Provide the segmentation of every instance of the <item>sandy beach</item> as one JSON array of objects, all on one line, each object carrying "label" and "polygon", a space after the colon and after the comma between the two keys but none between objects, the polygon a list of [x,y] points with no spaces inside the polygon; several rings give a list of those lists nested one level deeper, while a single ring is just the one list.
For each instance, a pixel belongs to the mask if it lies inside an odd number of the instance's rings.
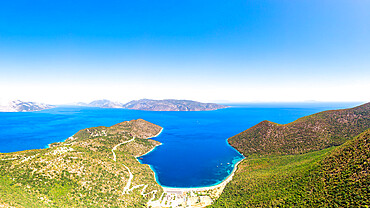
[{"label": "sandy beach", "polygon": [[[159,200],[149,201],[147,205],[153,207],[167,207],[169,204],[173,207],[181,207],[184,205],[191,207],[203,207],[212,204],[215,199],[219,197],[225,187],[232,179],[238,166],[242,160],[235,164],[232,172],[228,177],[218,184],[212,186],[202,187],[185,188],[167,187],[162,187],[164,191]],[[160,132],[154,136],[146,139],[151,139],[157,137],[163,132],[163,127]],[[152,150],[148,151],[145,155],[152,151],[156,148],[155,146]],[[157,175],[153,170],[156,181],[157,179]]]},{"label": "sandy beach", "polygon": [[[238,166],[240,162],[244,161],[242,160],[235,164],[232,172],[227,178],[220,183],[216,185],[204,187],[185,188],[167,187],[162,187],[164,191],[164,192],[171,193],[175,193],[193,191],[204,191],[218,188],[224,186],[229,182],[231,181]],[[152,137],[147,138],[147,139],[151,139],[157,137],[162,133],[164,128],[162,128],[160,132],[154,136]],[[149,153],[154,150],[157,146],[148,152],[143,155],[145,155]],[[161,143],[160,145],[162,145]],[[142,154],[141,156],[143,156]]]},{"label": "sandy beach", "polygon": [[236,163],[231,174],[224,180],[220,183],[216,185],[205,187],[186,188],[180,188],[164,187],[162,186],[164,191],[169,193],[174,192],[179,192],[196,191],[205,191],[218,188],[224,186],[226,186],[227,183],[231,181],[236,171],[238,166],[244,159]]},{"label": "sandy beach", "polygon": [[212,204],[214,200],[216,200],[222,193],[227,183],[231,181],[236,171],[238,166],[242,160],[236,163],[232,172],[227,178],[220,183],[216,185],[206,187],[188,188],[180,188],[162,187],[164,191],[159,200],[153,201],[148,202],[148,207],[158,208],[167,207],[205,207]]}]

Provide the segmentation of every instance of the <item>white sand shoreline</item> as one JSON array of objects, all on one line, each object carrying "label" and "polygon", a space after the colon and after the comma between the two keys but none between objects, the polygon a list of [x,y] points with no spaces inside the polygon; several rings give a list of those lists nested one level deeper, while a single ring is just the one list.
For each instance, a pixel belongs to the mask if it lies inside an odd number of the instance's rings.
[{"label": "white sand shoreline", "polygon": [[212,204],[222,193],[225,187],[232,179],[236,171],[238,166],[244,159],[240,160],[242,161],[237,162],[234,166],[232,173],[224,180],[220,183],[216,185],[205,187],[184,188],[166,187],[162,186],[163,192],[159,199],[155,201],[151,201],[147,203],[148,208],[149,207],[159,208],[166,207],[205,207]]},{"label": "white sand shoreline", "polygon": [[213,189],[218,188],[222,186],[226,186],[227,183],[231,181],[236,171],[238,166],[245,158],[243,158],[243,159],[236,163],[231,174],[224,180],[220,183],[212,186],[204,187],[185,188],[167,187],[162,187],[165,192],[175,192],[182,191],[180,192],[195,191],[204,191]]},{"label": "white sand shoreline", "polygon": [[[231,181],[236,171],[238,166],[245,158],[244,158],[235,164],[232,172],[228,177],[218,184],[212,186],[200,187],[181,188],[173,187],[167,187],[163,186],[158,183],[158,179],[156,174],[155,171],[151,168],[154,173],[156,180],[157,183],[163,188],[164,192],[179,192],[198,191],[204,191],[218,188],[224,186],[226,186],[227,183]],[[154,150],[159,146],[163,144],[161,143],[148,152],[136,158],[138,159],[140,157],[148,154]],[[160,132],[154,136],[152,137],[147,138],[147,139],[151,139],[157,137],[162,133],[164,128],[162,128]]]}]

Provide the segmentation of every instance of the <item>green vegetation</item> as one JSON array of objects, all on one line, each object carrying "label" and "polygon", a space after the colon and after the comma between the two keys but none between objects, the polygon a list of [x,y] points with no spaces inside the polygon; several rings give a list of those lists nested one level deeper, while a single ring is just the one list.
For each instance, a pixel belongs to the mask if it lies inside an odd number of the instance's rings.
[{"label": "green vegetation", "polygon": [[265,121],[229,139],[230,143],[247,157],[240,163],[232,181],[228,183],[220,197],[211,207],[368,207],[370,203],[370,178],[369,174],[370,154],[370,129],[365,129],[370,127],[370,103],[358,107],[346,110],[328,111],[305,117],[286,125],[280,125]]},{"label": "green vegetation", "polygon": [[[229,139],[229,143],[247,157],[240,163],[232,181],[227,184],[222,194],[211,207],[368,207],[370,203],[370,178],[369,174],[370,154],[370,103],[352,109],[328,111],[301,118],[289,124],[281,125],[265,121]],[[140,119],[118,124],[111,127],[97,127],[81,130],[64,142],[52,144],[50,148],[41,150],[31,150],[0,155],[0,206],[31,207],[144,207],[149,200],[159,198],[164,191],[156,182],[153,173],[148,165],[141,164],[136,160],[137,156],[144,154],[161,143],[147,138],[153,136],[161,132],[161,127]],[[131,171],[133,176],[130,188],[137,186],[127,194],[124,190],[129,181]],[[121,143],[115,151],[117,161],[113,160],[112,148]],[[144,195],[141,192],[150,194]]]},{"label": "green vegetation", "polygon": [[[122,193],[129,179],[129,173],[124,164],[128,167],[134,176],[131,186],[142,184],[147,184],[146,193],[156,190],[155,198],[159,197],[163,190],[155,181],[154,174],[148,165],[141,164],[137,161],[136,157],[149,151],[161,143],[145,138],[153,136],[160,132],[161,127],[140,119],[118,124],[111,127],[98,127],[85,129],[80,131],[64,142],[52,144],[50,148],[41,150],[33,150],[4,154],[0,154],[0,205],[20,207],[143,207],[152,198],[153,193],[143,196],[141,194],[142,188],[135,189],[128,193]],[[116,163],[113,159],[112,147],[130,139],[135,138],[132,142],[120,145],[115,151],[117,158]]]},{"label": "green vegetation", "polygon": [[333,147],[322,150],[299,155],[271,156],[251,156],[245,159],[239,166],[236,174],[233,179],[226,187],[220,198],[211,207],[365,207],[370,204],[370,178],[369,173],[370,151],[370,129],[361,135],[339,147]]},{"label": "green vegetation", "polygon": [[284,125],[273,123],[268,121],[264,121],[249,129],[235,136],[228,139],[229,144],[246,156],[253,154],[271,155],[292,154],[300,154],[340,145],[356,136],[370,127],[370,103],[350,109],[325,111],[301,118],[291,123]]}]

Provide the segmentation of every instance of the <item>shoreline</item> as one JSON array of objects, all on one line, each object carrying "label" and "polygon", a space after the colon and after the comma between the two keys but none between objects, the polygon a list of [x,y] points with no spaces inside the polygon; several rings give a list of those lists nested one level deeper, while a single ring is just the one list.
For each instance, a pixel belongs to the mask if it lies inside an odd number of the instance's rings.
[{"label": "shoreline", "polygon": [[157,137],[163,132],[164,128],[162,127],[161,126],[161,130],[155,135],[151,137],[145,138],[147,139],[151,139]]},{"label": "shoreline", "polygon": [[[140,162],[138,158],[146,155],[155,150],[157,147],[162,145],[162,143],[161,143],[157,145],[150,150],[146,153],[142,155],[136,157],[137,160],[142,164],[144,164]],[[152,171],[154,172],[153,169]]]},{"label": "shoreline", "polygon": [[[136,157],[136,159],[140,162],[138,163],[142,164],[138,158],[146,155],[155,150],[157,147],[162,145],[162,143],[158,144],[160,145],[157,145],[149,151],[142,155]],[[162,127],[161,126],[161,130],[155,135],[151,137],[145,138],[147,139],[151,139],[157,137],[162,133],[164,128]],[[151,170],[155,173],[153,169]],[[157,183],[159,184],[158,181]]]},{"label": "shoreline", "polygon": [[[245,158],[243,155],[238,152],[243,158],[235,164],[232,171],[230,175],[219,183],[211,186],[197,187],[182,188],[174,187],[167,187],[162,185],[158,182],[158,178],[156,173],[153,169],[151,165],[148,164],[154,174],[155,178],[157,184],[161,186],[164,192],[177,192],[182,191],[180,192],[195,191],[204,191],[218,188],[224,186],[231,181],[236,171],[238,166]],[[142,164],[138,158],[148,154],[157,148],[157,147],[162,145],[162,143],[159,144],[152,149],[146,153],[135,158],[139,161],[138,162]],[[157,137],[162,133],[164,128],[162,127],[161,131],[159,133],[152,137],[147,138],[147,139],[151,139]],[[231,147],[228,143],[227,141],[225,142]]]},{"label": "shoreline", "polygon": [[[46,145],[41,149],[45,149],[50,148],[50,145],[54,143],[60,143],[65,142],[70,138],[74,136],[73,134],[72,136],[68,137],[68,138],[61,141],[53,142]],[[146,138],[147,139],[149,139],[157,137],[161,134],[164,128],[162,126],[161,129],[159,133],[158,133],[154,136]],[[158,146],[162,145],[162,143],[158,145],[148,152],[144,154],[145,155],[152,151]],[[138,157],[143,156],[144,155],[142,155],[141,155]]]},{"label": "shoreline", "polygon": [[166,192],[175,192],[182,191],[180,192],[195,191],[204,191],[218,188],[224,186],[226,186],[232,179],[236,171],[238,166],[245,158],[243,158],[243,159],[236,163],[234,166],[232,173],[225,179],[218,184],[210,186],[202,187],[195,187],[185,188],[169,187],[165,187],[161,185],[165,193]]},{"label": "shoreline", "polygon": [[75,135],[71,136],[66,139],[65,139],[62,141],[53,142],[46,145],[45,146],[43,149],[47,149],[52,147],[50,145],[54,143],[61,143],[66,142],[69,138],[74,136]]}]

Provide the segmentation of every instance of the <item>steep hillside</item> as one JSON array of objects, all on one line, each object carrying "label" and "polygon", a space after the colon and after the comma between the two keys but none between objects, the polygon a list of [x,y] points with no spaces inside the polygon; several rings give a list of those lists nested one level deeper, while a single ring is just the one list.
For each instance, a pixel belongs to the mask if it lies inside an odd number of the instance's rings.
[{"label": "steep hillside", "polygon": [[147,202],[158,198],[163,191],[161,187],[157,184],[153,173],[148,165],[140,164],[135,157],[144,154],[161,143],[147,138],[157,135],[163,128],[140,119],[125,122],[109,127],[97,127],[81,130],[64,142],[51,144],[50,148],[46,149],[0,154],[0,205],[20,207],[143,207]]},{"label": "steep hillside", "polygon": [[370,103],[369,103],[350,109],[325,111],[301,118],[291,123],[284,125],[273,123],[268,121],[264,121],[249,129],[235,136],[228,139],[228,142],[241,153],[246,156],[254,153],[266,155],[283,154],[300,154],[312,151],[319,150],[333,146],[337,146],[352,138],[370,127]]},{"label": "steep hillside", "polygon": [[271,155],[261,156],[253,155],[245,159],[238,167],[238,169],[232,181],[228,184],[220,197],[211,207],[367,207],[370,203],[370,177],[369,173],[370,169],[370,129],[355,138],[338,147],[333,147],[322,150],[299,155],[269,156]]},{"label": "steep hillside", "polygon": [[123,105],[124,108],[131,109],[139,110],[154,111],[200,111],[215,110],[220,109],[228,107],[226,106],[213,103],[202,103],[194,101],[188,100],[176,100],[172,99],[162,100],[158,100],[142,99],[140,100],[135,100]]}]

